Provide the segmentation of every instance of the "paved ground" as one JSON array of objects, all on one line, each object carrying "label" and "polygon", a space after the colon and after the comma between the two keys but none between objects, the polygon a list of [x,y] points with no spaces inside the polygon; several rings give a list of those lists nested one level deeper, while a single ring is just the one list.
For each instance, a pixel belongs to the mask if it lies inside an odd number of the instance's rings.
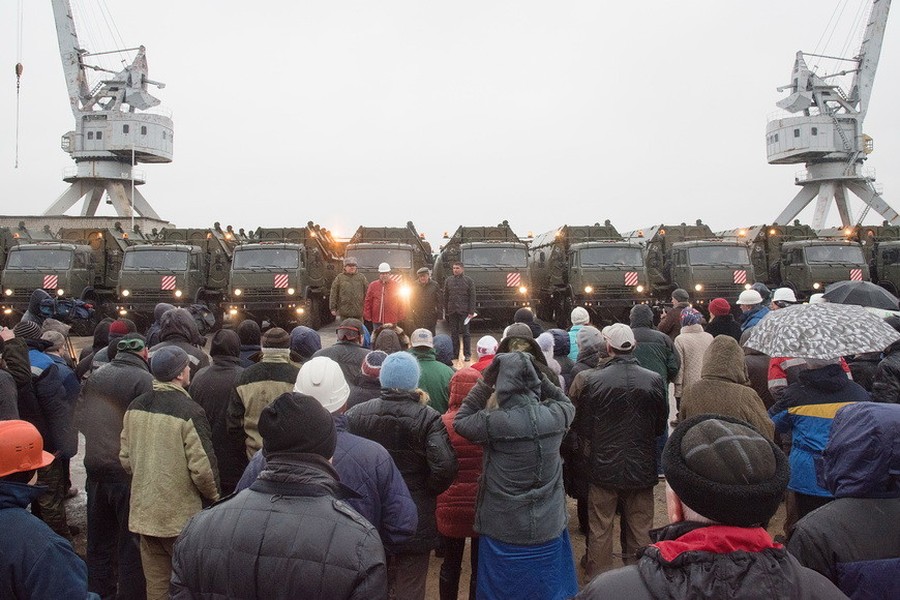
[{"label": "paved ground", "polygon": [[[82,462],[83,458],[84,440],[80,435],[79,454],[71,461],[72,485],[80,490],[78,495],[67,502],[67,511],[70,524],[80,528],[80,532],[75,539],[76,550],[83,556],[85,551],[86,537],[86,495],[84,491],[85,474]],[[580,562],[585,550],[585,537],[578,531],[575,504],[570,498],[568,504],[570,518],[569,530],[573,548],[573,556],[581,583],[584,584],[584,574],[580,567]],[[665,487],[662,483],[654,488],[655,504],[655,512],[654,525],[658,527],[667,523],[664,491]],[[442,559],[432,556],[427,587],[427,598],[437,600],[439,572]],[[467,598],[469,571],[469,550],[468,545],[463,560],[463,573],[460,588],[459,598]],[[783,504],[770,523],[769,530],[772,535],[781,534],[784,520],[784,509]],[[329,346],[335,342],[335,330],[333,324],[320,329],[323,346]],[[493,335],[499,340],[503,331],[490,328],[473,331],[473,349],[478,338],[484,335]],[[91,343],[91,338],[86,337],[73,339],[77,351]],[[620,552],[618,525],[614,534],[614,552]],[[616,561],[617,566],[622,563],[618,557]],[[457,366],[465,366],[461,361]],[[674,404],[671,409],[674,416]]]}]

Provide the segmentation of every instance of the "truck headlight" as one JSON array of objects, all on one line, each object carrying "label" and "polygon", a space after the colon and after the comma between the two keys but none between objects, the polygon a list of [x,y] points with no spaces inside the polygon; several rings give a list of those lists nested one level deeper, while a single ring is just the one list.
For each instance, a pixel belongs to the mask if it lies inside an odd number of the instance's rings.
[{"label": "truck headlight", "polygon": [[236,296],[240,296],[242,295],[242,291],[240,288],[236,288],[233,290],[233,294]]},{"label": "truck headlight", "polygon": [[123,289],[121,293],[122,297],[126,297],[130,296],[130,291],[127,289]]},{"label": "truck headlight", "polygon": [[698,283],[694,287],[695,291],[697,291],[699,292],[703,290],[703,285]]},{"label": "truck headlight", "polygon": [[237,315],[238,312],[236,308],[230,308],[229,310],[229,314],[233,316]]},{"label": "truck headlight", "polygon": [[814,282],[812,288],[813,286],[813,289],[817,290],[821,288],[821,284],[818,282]]},{"label": "truck headlight", "polygon": [[636,290],[639,294],[640,293],[644,292],[644,287],[643,285],[640,285],[636,286]]},{"label": "truck headlight", "polygon": [[126,316],[128,313],[129,312],[125,309],[120,309],[117,313],[121,316]]},{"label": "truck headlight", "polygon": [[12,296],[14,292],[13,291],[12,289],[7,288],[6,290],[5,288],[4,294],[7,296]]},{"label": "truck headlight", "polygon": [[593,291],[593,287],[591,286],[585,286],[584,288],[584,292],[587,294],[591,294]]},{"label": "truck headlight", "polygon": [[62,288],[58,288],[56,292],[57,295],[61,297],[65,295],[65,290]]},{"label": "truck headlight", "polygon": [[301,315],[305,313],[305,309],[302,307],[297,307],[296,309],[296,313]]},{"label": "truck headlight", "polygon": [[296,291],[295,288],[291,287],[292,288],[288,288],[287,291],[288,295],[294,295]]},{"label": "truck headlight", "polygon": [[525,286],[520,286],[518,289],[519,293],[523,295],[527,294],[528,290],[529,289]]},{"label": "truck headlight", "polygon": [[181,298],[183,294],[184,293],[180,290],[175,290],[174,294],[176,298]]},{"label": "truck headlight", "polygon": [[408,298],[410,295],[412,290],[411,290],[410,286],[406,285],[402,285],[399,289],[399,293],[402,298]]}]

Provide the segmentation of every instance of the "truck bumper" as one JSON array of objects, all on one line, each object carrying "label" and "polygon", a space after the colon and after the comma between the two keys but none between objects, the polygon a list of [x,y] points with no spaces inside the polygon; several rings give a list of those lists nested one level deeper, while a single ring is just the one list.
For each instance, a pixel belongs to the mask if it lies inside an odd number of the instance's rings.
[{"label": "truck bumper", "polygon": [[309,321],[310,313],[310,302],[306,300],[299,300],[295,302],[268,302],[264,301],[244,302],[227,302],[222,304],[224,322],[236,324],[245,319],[253,319],[260,320],[273,318],[290,322],[304,323]]}]

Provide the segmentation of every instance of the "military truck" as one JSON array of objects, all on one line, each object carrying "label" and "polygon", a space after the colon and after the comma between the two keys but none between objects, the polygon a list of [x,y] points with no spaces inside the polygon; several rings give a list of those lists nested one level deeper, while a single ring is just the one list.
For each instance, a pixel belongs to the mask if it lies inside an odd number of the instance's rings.
[{"label": "military truck", "polygon": [[235,248],[232,259],[227,298],[224,305],[226,322],[236,324],[245,319],[253,319],[261,323],[265,321],[288,329],[297,324],[304,324],[316,329],[331,321],[328,300],[331,285],[340,268],[341,261],[336,251],[337,245],[329,231],[310,222],[304,228],[259,228]]},{"label": "military truck", "polygon": [[631,232],[625,235],[628,240],[644,244],[646,265],[652,295],[657,303],[667,303],[674,289],[682,288],[688,291],[694,304],[702,306],[717,297],[724,297],[734,302],[742,290],[749,289],[755,279],[746,242],[728,240],[713,233],[709,226],[698,219],[694,225],[681,224],[675,225],[660,224]]},{"label": "military truck", "polygon": [[[10,247],[2,276],[4,298],[3,311],[5,315],[21,315],[28,307],[30,296],[34,289],[40,288],[59,297],[73,297],[92,304],[98,317],[112,312],[119,272],[125,250],[141,236],[139,231],[129,235],[117,222],[113,228],[101,229],[63,228],[51,239],[21,243]],[[27,238],[33,240],[34,236],[20,235],[19,240]],[[46,229],[40,237],[45,238],[50,235]]]},{"label": "military truck", "polygon": [[571,311],[574,306],[583,306],[602,320],[627,321],[629,309],[635,304],[649,301],[649,286],[641,244],[625,240],[608,220],[602,225],[598,224],[581,226],[566,225],[536,236],[530,245],[529,270],[533,287],[532,302],[540,319],[556,322],[561,328],[568,325]]},{"label": "military truck", "polygon": [[494,318],[510,323],[517,309],[530,306],[530,278],[527,265],[527,245],[512,230],[506,220],[494,227],[481,227],[459,226],[455,232],[442,247],[434,263],[435,280],[442,286],[445,280],[452,275],[452,264],[459,260],[465,268],[465,274],[473,280],[476,290],[476,312],[482,317]]},{"label": "military truck", "polygon": [[153,314],[156,304],[163,302],[193,310],[202,334],[222,323],[221,306],[227,286],[230,258],[238,241],[231,230],[223,231],[217,222],[213,228],[163,228],[144,243],[129,247],[126,251],[117,288],[119,314],[137,320],[143,325],[153,321]]},{"label": "military truck", "polygon": [[433,261],[431,246],[420,236],[411,220],[403,227],[372,227],[360,226],[344,247],[344,256],[352,256],[358,261],[358,272],[363,274],[370,283],[378,278],[378,265],[384,261],[392,267],[392,277],[404,286],[411,286],[415,279],[417,270],[423,267],[431,268]]},{"label": "military truck", "polygon": [[789,225],[760,225],[734,231],[734,238],[746,240],[751,250],[751,259],[758,278],[771,288],[786,287],[793,289],[798,300],[803,301],[814,293],[823,291],[826,285],[838,281],[852,279],[869,281],[869,269],[860,244],[847,238],[843,233],[836,238],[823,238],[809,226],[795,221]]}]

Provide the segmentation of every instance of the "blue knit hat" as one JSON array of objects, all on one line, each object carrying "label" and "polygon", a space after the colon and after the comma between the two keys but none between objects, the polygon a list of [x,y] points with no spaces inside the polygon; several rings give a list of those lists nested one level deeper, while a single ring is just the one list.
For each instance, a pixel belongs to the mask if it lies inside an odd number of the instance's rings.
[{"label": "blue knit hat", "polygon": [[420,368],[417,359],[407,352],[396,352],[385,358],[381,366],[380,379],[382,387],[404,390],[412,390],[417,388],[420,376]]}]

